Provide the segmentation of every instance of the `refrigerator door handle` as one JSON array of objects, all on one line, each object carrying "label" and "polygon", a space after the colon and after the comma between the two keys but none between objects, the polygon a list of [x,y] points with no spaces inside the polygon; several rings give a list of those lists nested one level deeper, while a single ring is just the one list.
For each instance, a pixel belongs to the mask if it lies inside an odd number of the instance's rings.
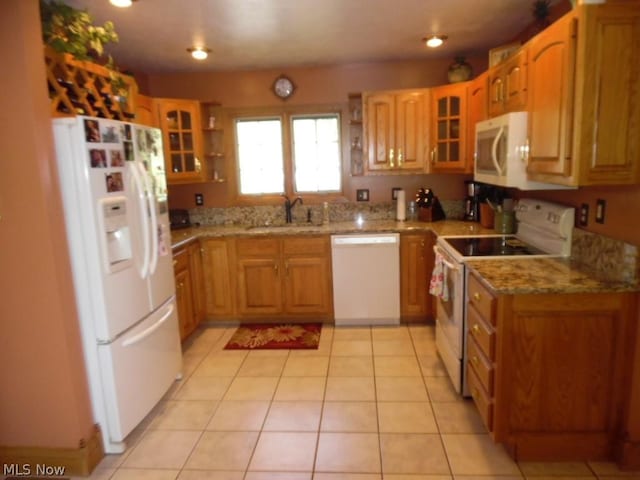
[{"label": "refrigerator door handle", "polygon": [[145,169],[142,163],[138,163],[140,174],[145,184],[146,198],[150,220],[150,224],[146,224],[149,228],[150,243],[148,276],[154,274],[157,266],[158,256],[158,234],[158,222],[155,195],[154,194],[152,182],[150,176]]},{"label": "refrigerator door handle", "polygon": [[135,164],[130,164],[131,180],[133,193],[137,201],[137,206],[139,213],[142,226],[143,249],[142,256],[142,265],[139,269],[140,277],[145,279],[148,275],[149,265],[149,248],[150,238],[148,225],[147,208],[145,189],[138,170]]},{"label": "refrigerator door handle", "polygon": [[146,338],[150,336],[155,331],[163,325],[170,317],[174,310],[174,303],[171,303],[168,307],[167,312],[156,322],[138,334],[126,340],[122,343],[122,347],[128,347],[136,344],[142,341]]}]

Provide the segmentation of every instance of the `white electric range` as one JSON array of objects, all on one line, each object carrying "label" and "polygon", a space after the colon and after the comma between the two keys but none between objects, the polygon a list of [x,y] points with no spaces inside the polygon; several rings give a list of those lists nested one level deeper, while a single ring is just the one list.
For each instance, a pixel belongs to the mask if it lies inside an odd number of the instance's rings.
[{"label": "white electric range", "polygon": [[438,237],[434,250],[436,254],[436,267],[433,272],[443,274],[440,288],[436,290],[437,303],[436,326],[436,345],[456,392],[467,395],[465,374],[466,352],[466,301],[467,269],[465,264],[467,260],[494,259],[510,259],[560,256],[565,257],[570,255],[575,209],[552,203],[530,199],[520,199],[515,208],[515,212],[518,225],[516,234],[510,235],[491,234],[487,235],[445,236]]}]

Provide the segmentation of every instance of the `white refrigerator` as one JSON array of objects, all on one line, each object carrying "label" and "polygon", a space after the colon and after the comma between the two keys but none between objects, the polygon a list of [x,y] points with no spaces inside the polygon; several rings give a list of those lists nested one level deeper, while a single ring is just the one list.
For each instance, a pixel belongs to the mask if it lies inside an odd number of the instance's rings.
[{"label": "white refrigerator", "polygon": [[56,154],[80,326],[94,416],[101,429],[106,453],[119,453],[125,450],[125,438],[153,408],[180,374],[182,360],[177,316],[162,143],[160,130],[118,121],[80,116],[53,120]]}]

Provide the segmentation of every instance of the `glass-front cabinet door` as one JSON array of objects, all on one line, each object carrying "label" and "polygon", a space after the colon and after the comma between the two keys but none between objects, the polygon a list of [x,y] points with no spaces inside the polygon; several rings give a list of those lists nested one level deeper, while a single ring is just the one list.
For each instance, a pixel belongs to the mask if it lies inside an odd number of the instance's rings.
[{"label": "glass-front cabinet door", "polygon": [[431,172],[463,171],[466,169],[467,158],[466,143],[466,109],[467,83],[460,83],[432,89],[432,137],[430,156]]},{"label": "glass-front cabinet door", "polygon": [[198,101],[165,99],[158,99],[158,104],[161,128],[163,133],[167,179],[169,183],[189,183],[206,181],[205,167],[202,162],[201,149],[201,133],[200,108]]}]

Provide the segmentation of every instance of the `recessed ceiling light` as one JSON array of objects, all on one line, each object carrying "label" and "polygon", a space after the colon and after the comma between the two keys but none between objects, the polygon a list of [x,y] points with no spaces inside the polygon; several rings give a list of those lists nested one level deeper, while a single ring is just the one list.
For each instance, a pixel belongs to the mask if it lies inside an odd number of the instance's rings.
[{"label": "recessed ceiling light", "polygon": [[195,47],[191,48],[187,48],[187,50],[195,60],[203,60],[207,58],[209,53],[211,52],[211,49],[204,47]]},{"label": "recessed ceiling light", "polygon": [[138,0],[109,0],[112,5],[121,8],[126,8],[131,6],[133,2]]},{"label": "recessed ceiling light", "polygon": [[431,48],[436,48],[442,45],[444,42],[448,37],[445,35],[431,35],[431,36],[424,38],[423,37],[423,41],[426,45],[427,46]]}]

